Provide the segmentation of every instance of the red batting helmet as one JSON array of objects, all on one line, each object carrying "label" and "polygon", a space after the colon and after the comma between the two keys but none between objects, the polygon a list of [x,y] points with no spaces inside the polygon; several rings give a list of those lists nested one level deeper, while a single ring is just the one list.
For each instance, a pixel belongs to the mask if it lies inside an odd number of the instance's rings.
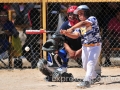
[{"label": "red batting helmet", "polygon": [[75,9],[76,11],[77,7],[78,6],[70,6],[67,11],[67,13],[73,13]]}]

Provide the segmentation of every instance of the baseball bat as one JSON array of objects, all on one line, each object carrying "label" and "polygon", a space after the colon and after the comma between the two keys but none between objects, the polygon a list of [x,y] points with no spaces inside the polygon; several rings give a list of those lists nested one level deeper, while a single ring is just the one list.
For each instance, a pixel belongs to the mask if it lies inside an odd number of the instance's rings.
[{"label": "baseball bat", "polygon": [[56,31],[47,31],[43,29],[39,30],[26,30],[26,34],[37,34],[50,33],[54,33]]}]

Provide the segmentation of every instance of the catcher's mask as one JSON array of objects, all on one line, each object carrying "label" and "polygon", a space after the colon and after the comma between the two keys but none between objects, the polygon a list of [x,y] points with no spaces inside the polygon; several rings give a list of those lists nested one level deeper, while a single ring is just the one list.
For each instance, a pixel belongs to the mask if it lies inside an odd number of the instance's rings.
[{"label": "catcher's mask", "polygon": [[51,39],[48,39],[44,45],[42,46],[42,50],[49,52],[53,52],[59,50],[62,46],[63,48],[63,43],[64,39],[61,35],[57,35],[53,34]]}]

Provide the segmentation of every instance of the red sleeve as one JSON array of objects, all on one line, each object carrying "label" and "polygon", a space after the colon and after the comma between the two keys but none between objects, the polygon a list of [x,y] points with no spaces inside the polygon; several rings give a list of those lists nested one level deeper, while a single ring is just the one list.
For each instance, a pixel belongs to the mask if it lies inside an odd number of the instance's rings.
[{"label": "red sleeve", "polygon": [[32,25],[32,24],[30,16],[31,11],[30,9],[28,13],[28,17],[30,24],[31,27]]},{"label": "red sleeve", "polygon": [[109,22],[107,27],[109,31],[110,30],[114,30],[114,26],[115,20],[113,17]]}]

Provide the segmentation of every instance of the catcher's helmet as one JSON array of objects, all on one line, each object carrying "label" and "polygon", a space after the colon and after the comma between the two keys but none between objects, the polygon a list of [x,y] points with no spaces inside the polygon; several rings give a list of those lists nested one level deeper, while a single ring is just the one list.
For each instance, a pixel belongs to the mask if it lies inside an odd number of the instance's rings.
[{"label": "catcher's helmet", "polygon": [[75,6],[70,6],[67,11],[67,13],[73,13],[75,9],[76,11],[77,7],[78,6],[73,5]]},{"label": "catcher's helmet", "polygon": [[74,14],[78,14],[79,9],[80,10],[83,10],[84,12],[85,17],[88,18],[90,15],[90,8],[86,5],[81,5],[77,7],[77,8],[74,12]]},{"label": "catcher's helmet", "polygon": [[69,22],[76,22],[77,24],[78,21],[78,19],[77,15],[74,14],[74,12],[77,8],[77,6],[73,5],[74,6],[70,6],[67,11],[67,15]]}]

